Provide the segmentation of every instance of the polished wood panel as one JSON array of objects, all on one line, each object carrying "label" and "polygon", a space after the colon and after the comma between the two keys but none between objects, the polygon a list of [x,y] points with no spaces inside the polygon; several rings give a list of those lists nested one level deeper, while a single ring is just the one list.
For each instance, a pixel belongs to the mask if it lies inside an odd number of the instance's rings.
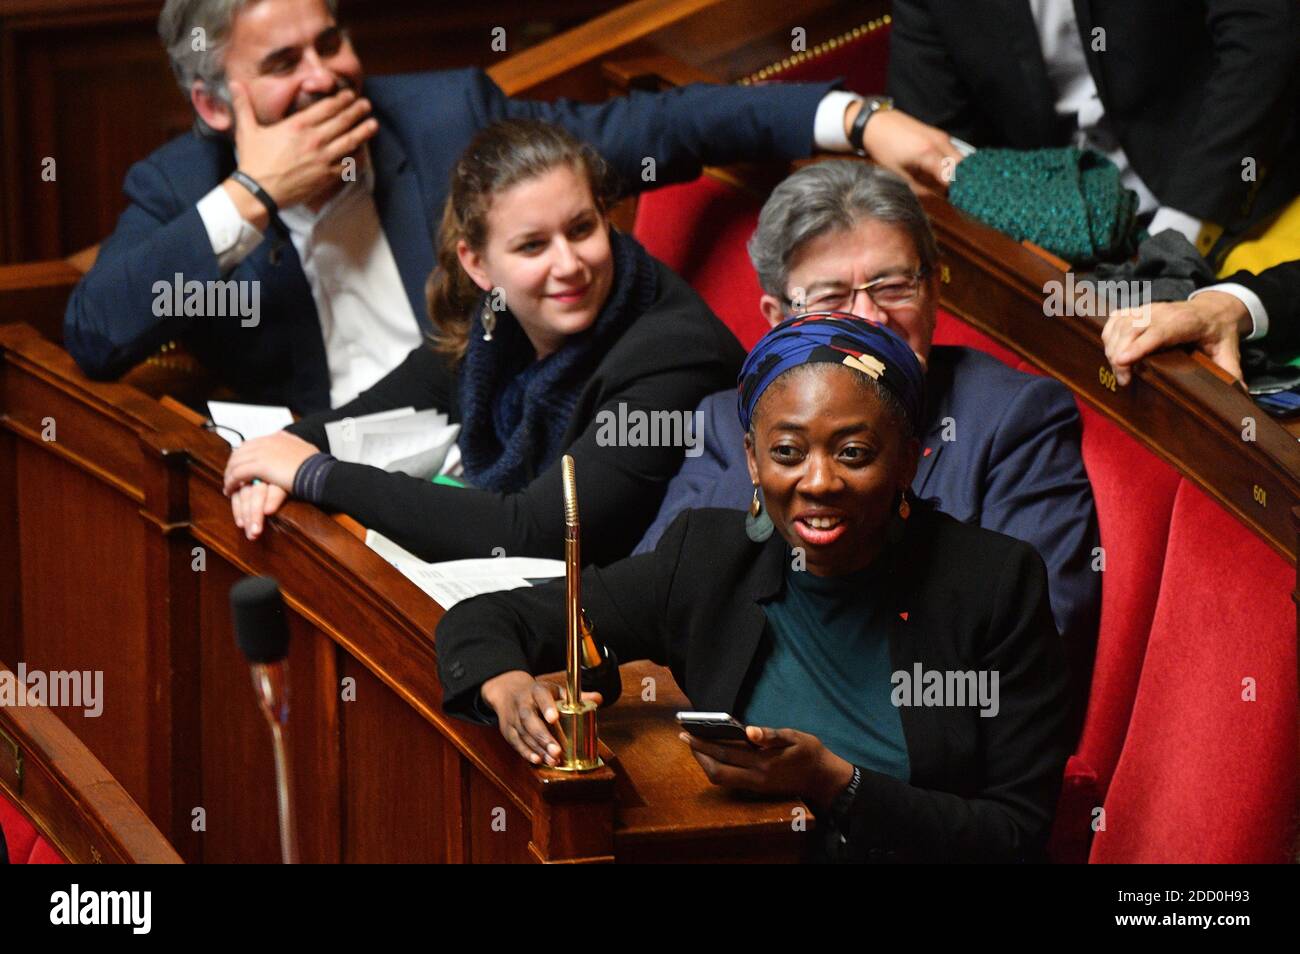
[{"label": "polished wood panel", "polygon": [[23,634],[23,660],[30,669],[104,672],[104,709],[99,717],[86,717],[80,709],[53,710],[98,757],[129,793],[148,809],[150,755],[147,744],[148,653],[145,601],[142,597],[145,538],[134,502],[29,444],[21,444],[17,452]]},{"label": "polished wood panel", "polygon": [[[347,768],[343,797],[347,823],[344,834],[343,861],[370,863],[436,863],[462,859],[463,855],[451,847],[459,841],[458,824],[450,832],[447,826],[461,817],[465,769],[451,744],[429,730],[421,716],[372,673],[346,653],[341,653],[340,677],[352,680],[353,701],[341,702],[342,762]],[[337,682],[330,689],[337,698],[343,690]]]}]

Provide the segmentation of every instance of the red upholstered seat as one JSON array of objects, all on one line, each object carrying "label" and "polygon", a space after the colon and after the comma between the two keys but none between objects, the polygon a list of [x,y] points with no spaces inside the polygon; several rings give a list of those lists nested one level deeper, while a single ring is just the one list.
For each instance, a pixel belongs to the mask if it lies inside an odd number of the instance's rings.
[{"label": "red upholstered seat", "polygon": [[845,89],[864,94],[882,93],[886,91],[889,44],[889,27],[887,18],[863,26],[846,35],[808,51],[811,55],[804,57],[796,56],[774,68],[762,71],[757,75],[757,79],[778,78],[783,81],[822,81],[842,77]]},{"label": "red upholstered seat", "polygon": [[7,797],[4,793],[0,792],[0,828],[3,832],[11,864],[63,864],[64,860],[37,831],[32,824]]},{"label": "red upholstered seat", "polygon": [[633,233],[649,252],[682,276],[749,350],[769,327],[757,307],[761,292],[745,246],[756,225],[761,199],[705,175],[693,182],[664,188],[643,195],[638,203]]},{"label": "red upholstered seat", "polygon": [[1182,479],[1175,498],[1157,602],[1126,737],[1106,798],[1106,829],[1094,838],[1091,860],[1098,862],[1281,862],[1290,860],[1297,792],[1297,720],[1296,609],[1290,597],[1296,574],[1289,564],[1198,488]]},{"label": "red upholstered seat", "polygon": [[1181,476],[1101,413],[1078,401],[1083,426],[1082,454],[1094,495],[1104,561],[1101,616],[1086,719],[1077,751],[1082,760],[1097,773],[1101,793],[1109,786],[1125,738],[1161,582],[1172,507]]}]

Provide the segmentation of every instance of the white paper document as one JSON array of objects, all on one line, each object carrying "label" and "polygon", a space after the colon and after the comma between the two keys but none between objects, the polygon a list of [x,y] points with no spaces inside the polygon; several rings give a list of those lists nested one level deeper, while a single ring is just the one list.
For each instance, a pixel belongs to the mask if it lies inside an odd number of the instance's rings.
[{"label": "white paper document", "polygon": [[446,610],[460,601],[477,595],[529,586],[534,582],[565,576],[565,563],[561,560],[520,557],[469,559],[431,563],[423,561],[379,533],[369,530],[366,537],[366,544],[396,568]]},{"label": "white paper document", "polygon": [[217,425],[215,432],[235,448],[244,441],[274,433],[293,423],[293,417],[288,407],[268,406],[218,401],[209,401],[207,405],[212,422]]},{"label": "white paper document", "polygon": [[456,446],[459,424],[449,424],[447,414],[433,410],[416,411],[410,407],[328,422],[325,426],[331,454],[341,461],[364,464],[425,479],[447,472],[448,453]]}]

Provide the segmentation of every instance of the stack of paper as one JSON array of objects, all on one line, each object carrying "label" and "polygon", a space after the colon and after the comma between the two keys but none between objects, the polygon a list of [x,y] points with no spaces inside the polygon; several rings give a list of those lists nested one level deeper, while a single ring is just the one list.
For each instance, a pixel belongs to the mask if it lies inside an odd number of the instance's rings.
[{"label": "stack of paper", "polygon": [[366,544],[390,563],[445,609],[449,609],[458,602],[480,594],[519,588],[562,576],[566,573],[564,561],[522,557],[507,557],[457,560],[434,563],[425,562],[377,532],[369,530],[366,537]]},{"label": "stack of paper", "polygon": [[228,402],[208,401],[210,419],[216,425],[215,432],[234,447],[238,447],[241,442],[274,433],[294,422],[288,407],[258,405]]},{"label": "stack of paper", "polygon": [[329,422],[325,426],[331,454],[341,461],[365,464],[426,479],[445,473],[455,473],[459,460],[459,450],[456,444],[460,425],[449,423],[446,414],[433,410],[416,411],[410,407]]}]

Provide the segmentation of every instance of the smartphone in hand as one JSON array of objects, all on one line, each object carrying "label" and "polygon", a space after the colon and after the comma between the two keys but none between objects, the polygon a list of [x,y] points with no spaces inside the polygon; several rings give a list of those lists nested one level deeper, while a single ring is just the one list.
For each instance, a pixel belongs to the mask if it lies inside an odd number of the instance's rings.
[{"label": "smartphone in hand", "polygon": [[696,738],[717,742],[739,742],[752,745],[745,733],[745,726],[728,713],[718,712],[681,711],[676,714],[677,720],[683,729]]}]

